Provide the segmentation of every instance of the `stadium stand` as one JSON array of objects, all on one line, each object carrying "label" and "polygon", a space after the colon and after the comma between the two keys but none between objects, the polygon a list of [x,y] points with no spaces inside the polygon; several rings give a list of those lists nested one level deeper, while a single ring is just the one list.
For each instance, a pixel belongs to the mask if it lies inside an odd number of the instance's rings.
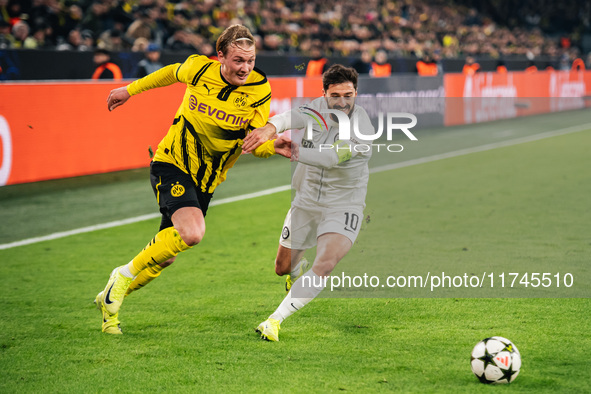
[{"label": "stadium stand", "polygon": [[310,56],[313,48],[320,47],[326,56],[357,57],[365,50],[374,55],[379,51],[385,51],[390,59],[410,56],[416,60],[436,56],[442,59],[463,59],[473,55],[477,60],[519,58],[530,60],[544,59],[559,69],[561,57],[567,57],[569,67],[576,58],[584,58],[591,49],[591,3],[568,0],[559,4],[530,0],[517,3],[505,0],[482,2],[471,0],[373,0],[361,2],[349,0],[314,1],[292,0],[234,2],[226,0],[206,0],[199,2],[184,0],[171,1],[155,0],[128,1],[114,0],[0,0],[1,26],[11,26],[11,34],[2,29],[0,49],[25,48],[35,49],[92,50],[100,48],[116,52],[143,51],[148,43],[158,44],[165,52],[185,51],[210,54],[217,35],[230,24],[239,23],[248,26],[256,35],[260,53]]}]

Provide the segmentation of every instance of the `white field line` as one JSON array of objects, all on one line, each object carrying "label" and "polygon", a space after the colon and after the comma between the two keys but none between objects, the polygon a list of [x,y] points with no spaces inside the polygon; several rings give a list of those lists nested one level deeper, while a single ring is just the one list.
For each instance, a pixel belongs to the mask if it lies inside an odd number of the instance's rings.
[{"label": "white field line", "polygon": [[[588,123],[580,125],[515,139],[512,139],[454,151],[406,161],[374,168],[369,173],[377,173],[454,157],[520,144],[567,134],[582,131],[591,128],[591,123]],[[8,249],[32,244],[44,241],[53,240],[70,236],[129,224],[160,217],[160,213],[153,213],[91,226],[60,232],[53,233],[45,236],[31,238],[4,244],[0,244],[0,250]],[[220,205],[264,196],[290,190],[291,185],[285,185],[256,192],[222,199],[212,202],[210,206]]]},{"label": "white field line", "polygon": [[[31,244],[43,241],[53,240],[73,235],[95,231],[124,225],[161,217],[161,213],[153,213],[120,220],[118,220],[106,223],[84,227],[67,231],[53,233],[48,235],[26,239],[5,244],[0,244],[0,250],[12,248]],[[276,193],[289,190],[291,189],[290,185],[286,185],[251,193],[222,199],[212,202],[210,206],[220,205],[249,199]]]}]

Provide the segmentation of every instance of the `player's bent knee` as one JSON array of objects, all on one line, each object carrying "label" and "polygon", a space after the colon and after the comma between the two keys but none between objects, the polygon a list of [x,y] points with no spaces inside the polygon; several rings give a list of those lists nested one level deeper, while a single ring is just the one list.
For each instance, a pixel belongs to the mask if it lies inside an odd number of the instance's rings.
[{"label": "player's bent knee", "polygon": [[191,247],[200,243],[205,233],[205,224],[203,216],[201,212],[198,208],[190,207],[185,207],[177,210],[171,217],[174,226],[186,246]]},{"label": "player's bent knee", "polygon": [[291,273],[291,265],[292,253],[291,249],[289,249],[280,244],[278,250],[275,261],[275,271],[277,275],[282,276]]},{"label": "player's bent knee", "polygon": [[203,237],[204,233],[202,232],[190,232],[192,233],[187,233],[183,236],[182,234],[181,237],[186,244],[191,247],[196,245],[200,243]]},{"label": "player's bent knee", "polygon": [[278,258],[275,262],[275,271],[278,276],[282,276],[290,273],[291,271],[291,265],[290,261],[285,262],[287,261]]},{"label": "player's bent knee", "polygon": [[205,227],[201,228],[197,226],[194,227],[181,229],[178,230],[181,239],[190,247],[194,246],[200,243],[204,236],[205,232]]}]

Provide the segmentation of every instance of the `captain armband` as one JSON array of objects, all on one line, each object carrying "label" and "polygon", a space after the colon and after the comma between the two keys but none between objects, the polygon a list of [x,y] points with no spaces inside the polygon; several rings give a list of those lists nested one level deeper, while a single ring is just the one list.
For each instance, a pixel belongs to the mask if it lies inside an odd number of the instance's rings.
[{"label": "captain armband", "polygon": [[340,164],[351,159],[353,155],[352,152],[352,148],[350,144],[345,141],[341,140],[337,140],[332,146],[333,150],[337,153],[338,159],[338,164]]}]

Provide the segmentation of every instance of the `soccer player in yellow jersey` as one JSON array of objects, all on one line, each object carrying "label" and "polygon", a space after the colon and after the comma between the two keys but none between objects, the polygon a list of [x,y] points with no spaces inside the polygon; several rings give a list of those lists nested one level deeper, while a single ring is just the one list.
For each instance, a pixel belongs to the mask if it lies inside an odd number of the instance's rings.
[{"label": "soccer player in yellow jersey", "polygon": [[[159,275],[162,269],[173,263],[177,255],[199,243],[205,234],[205,215],[214,190],[226,178],[226,174],[240,156],[245,138],[249,132],[266,124],[270,109],[271,88],[265,74],[255,68],[255,41],[249,30],[244,26],[234,25],[226,29],[217,40],[216,47],[219,61],[196,55],[190,57],[183,63],[169,65],[143,78],[111,91],[107,103],[110,111],[125,103],[130,97],[147,90],[180,82],[188,85],[183,99],[168,132],[159,145],[150,168],[151,183],[162,214],[160,230],[142,251],[127,264],[114,269],[104,290],[97,295],[95,302],[103,317],[102,331],[111,334],[122,334],[118,314],[125,295],[144,286]],[[290,158],[291,148],[289,139],[282,137],[268,141],[270,136],[257,131],[246,139],[250,151],[257,157],[268,157],[276,153]]]}]

